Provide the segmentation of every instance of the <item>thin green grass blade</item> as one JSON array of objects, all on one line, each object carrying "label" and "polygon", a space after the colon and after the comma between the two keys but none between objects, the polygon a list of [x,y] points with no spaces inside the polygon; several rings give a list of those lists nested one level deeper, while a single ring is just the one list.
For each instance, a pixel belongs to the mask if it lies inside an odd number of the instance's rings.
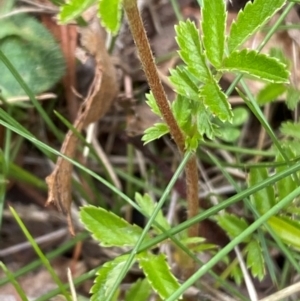
[{"label": "thin green grass blade", "polygon": [[43,264],[50,274],[55,283],[57,284],[60,290],[65,297],[68,301],[72,301],[70,296],[69,294],[64,287],[63,284],[53,269],[51,265],[48,260],[31,235],[24,224],[21,220],[16,211],[11,207],[10,208],[10,209],[15,219],[23,232],[27,239],[31,244],[37,254],[41,260]]},{"label": "thin green grass blade", "polygon": [[115,282],[112,288],[110,293],[107,297],[107,301],[110,301],[115,293],[121,282],[124,278],[130,267],[131,266],[135,256],[137,253],[144,239],[148,233],[151,227],[154,222],[156,217],[163,205],[167,197],[170,193],[172,189],[183,170],[185,166],[191,155],[191,151],[185,154],[185,155],[180,164],[169,183],[166,188],[161,198],[157,204],[153,212],[142,233],[135,246],[132,250],[129,257],[126,262],[118,278]]},{"label": "thin green grass blade", "polygon": [[[77,242],[82,241],[89,237],[89,234],[86,232],[82,232],[84,233],[80,233],[70,240],[60,246],[56,249],[50,252],[45,254],[46,258],[49,260],[53,259],[57,257],[67,251],[77,243]],[[29,272],[31,272],[42,265],[42,261],[40,259],[36,259],[38,260],[33,261],[27,265],[21,268],[12,274],[14,278],[17,278]],[[4,285],[9,282],[11,280],[8,277],[0,279],[0,287]]]},{"label": "thin green grass blade", "polygon": [[174,301],[178,299],[184,292],[188,288],[192,285],[204,275],[210,269],[229,253],[233,248],[243,241],[246,237],[252,233],[265,223],[273,216],[290,203],[297,197],[300,195],[300,186],[283,199],[248,227],[244,232],[234,239],[229,243],[220,251],[208,262],[203,266],[193,275],[189,279],[183,283],[181,287],[170,296],[166,301]]},{"label": "thin green grass blade", "polygon": [[10,281],[10,282],[14,287],[19,296],[22,300],[23,301],[29,301],[24,291],[20,285],[16,280],[14,277],[14,276],[7,268],[3,262],[0,262],[0,266],[3,270],[7,276],[7,277]]}]

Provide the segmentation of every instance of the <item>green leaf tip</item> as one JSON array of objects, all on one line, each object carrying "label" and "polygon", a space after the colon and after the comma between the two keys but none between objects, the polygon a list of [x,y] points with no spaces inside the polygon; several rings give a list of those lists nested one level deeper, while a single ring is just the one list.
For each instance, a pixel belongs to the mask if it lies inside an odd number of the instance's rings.
[{"label": "green leaf tip", "polygon": [[217,68],[221,66],[223,58],[225,47],[225,43],[226,13],[225,0],[203,0],[202,19],[202,24],[203,42],[207,57],[213,66]]},{"label": "green leaf tip", "polygon": [[286,0],[255,0],[254,2],[248,1],[244,9],[240,11],[237,17],[236,21],[233,21],[230,29],[230,33],[228,39],[228,47],[230,52],[234,51],[241,45],[253,34],[267,22],[281,7],[285,4]]},{"label": "green leaf tip", "polygon": [[70,0],[60,7],[60,12],[58,16],[58,21],[59,19],[60,23],[65,24],[70,22],[74,20],[78,17],[82,15],[83,11],[84,12],[93,5],[97,3],[97,0]]},{"label": "green leaf tip", "polygon": [[182,59],[186,64],[188,69],[192,75],[196,77],[198,81],[204,82],[210,78],[210,72],[208,67],[206,61],[201,44],[200,39],[199,32],[194,22],[188,20],[184,22],[183,21],[179,22],[179,25],[175,26],[175,30],[177,35],[176,40],[180,48],[179,54]]},{"label": "green leaf tip", "polygon": [[235,72],[240,72],[251,76],[264,81],[275,83],[288,83],[288,80],[290,73],[285,65],[275,58],[270,57],[264,54],[261,54],[254,50],[246,49],[241,50],[243,51],[235,51],[231,53],[228,57],[224,59],[222,69],[226,71]]},{"label": "green leaf tip", "polygon": [[156,123],[151,127],[145,130],[144,134],[142,138],[142,142],[143,140],[145,145],[146,144],[157,139],[161,138],[161,137],[169,132],[169,130],[168,126],[164,123]]},{"label": "green leaf tip", "polygon": [[214,78],[210,79],[212,80],[206,82],[201,88],[199,94],[203,101],[204,106],[208,108],[212,114],[219,118],[222,121],[231,121],[233,116],[231,107],[227,99],[227,96],[221,91],[220,87]]},{"label": "green leaf tip", "polygon": [[82,222],[85,226],[87,230],[91,232],[93,237],[100,242],[101,245],[105,247],[114,246],[134,246],[142,233],[142,229],[135,225],[130,224],[125,220],[111,212],[99,207],[91,206],[92,205],[83,207],[80,212],[80,217]]},{"label": "green leaf tip", "polygon": [[160,296],[163,300],[171,296],[172,293],[177,290],[180,286],[177,280],[171,272],[169,266],[166,261],[166,258],[164,254],[155,255],[149,252],[143,253],[138,255],[137,259],[141,268],[142,268],[149,282],[152,287]]},{"label": "green leaf tip", "polygon": [[101,21],[102,25],[112,33],[115,34],[118,32],[121,22],[121,12],[122,14],[121,6],[122,0],[100,0],[98,12],[98,15]]}]

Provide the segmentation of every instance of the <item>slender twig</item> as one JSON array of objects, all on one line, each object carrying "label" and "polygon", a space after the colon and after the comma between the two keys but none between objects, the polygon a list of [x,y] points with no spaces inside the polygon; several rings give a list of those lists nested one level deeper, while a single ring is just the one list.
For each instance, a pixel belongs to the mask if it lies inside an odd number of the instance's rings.
[{"label": "slender twig", "polygon": [[[123,0],[124,9],[126,13],[133,38],[135,42],[139,57],[149,85],[165,122],[168,126],[171,134],[181,154],[183,154],[185,150],[185,138],[173,114],[168,100],[160,79],[158,73],[149,43],[137,5],[137,0]],[[196,161],[196,157],[194,154],[188,162],[185,169],[186,175],[188,209],[188,218],[195,216],[198,212],[198,174]],[[198,236],[198,225],[193,225],[189,230],[189,236]]]}]

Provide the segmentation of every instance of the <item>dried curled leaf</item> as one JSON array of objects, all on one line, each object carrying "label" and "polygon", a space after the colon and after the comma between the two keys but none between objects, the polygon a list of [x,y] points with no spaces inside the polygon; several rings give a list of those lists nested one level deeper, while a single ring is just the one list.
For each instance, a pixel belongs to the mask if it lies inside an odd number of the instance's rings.
[{"label": "dried curled leaf", "polygon": [[[104,39],[101,33],[101,29],[97,19],[94,19],[88,27],[82,30],[82,43],[89,53],[95,57],[96,63],[95,77],[86,99],[79,109],[78,115],[74,123],[74,128],[79,132],[91,123],[100,119],[108,110],[113,100],[117,94],[118,90],[116,75],[113,64],[105,47]],[[71,184],[71,180],[73,167],[71,163],[60,156],[57,160],[56,165],[53,171],[46,179],[49,191],[46,206],[53,203],[57,206],[60,211],[67,215],[68,222],[70,233],[74,236],[74,227],[72,222],[70,209],[72,201]],[[71,158],[74,158],[77,146],[78,138],[74,132],[69,130],[66,136],[61,149],[61,153]]]}]

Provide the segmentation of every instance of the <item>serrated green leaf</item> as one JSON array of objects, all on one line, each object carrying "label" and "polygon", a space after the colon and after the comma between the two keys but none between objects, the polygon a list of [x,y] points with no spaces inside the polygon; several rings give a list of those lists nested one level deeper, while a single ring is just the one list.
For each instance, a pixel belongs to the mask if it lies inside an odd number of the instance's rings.
[{"label": "serrated green leaf", "polygon": [[126,293],[125,297],[125,301],[147,301],[151,293],[151,287],[147,279],[138,279],[129,289]]},{"label": "serrated green leaf", "polygon": [[153,95],[152,90],[151,92],[146,94],[146,97],[147,101],[146,100],[147,105],[151,108],[152,112],[154,113],[160,117],[162,117],[162,116],[156,101]]},{"label": "serrated green leaf", "polygon": [[300,100],[300,91],[297,89],[293,87],[288,87],[287,91],[286,100],[287,106],[290,110],[294,110],[297,106]]},{"label": "serrated green leaf", "polygon": [[260,281],[264,278],[265,272],[264,259],[261,247],[258,241],[254,240],[251,240],[249,244],[246,246],[247,256],[247,268],[251,268],[251,272],[253,276],[258,278]]},{"label": "serrated green leaf", "polygon": [[[272,186],[268,186],[265,188],[260,190],[252,195],[251,196],[251,201],[252,201],[256,208],[261,214],[265,213],[271,208],[275,205],[275,197],[274,190]],[[269,176],[266,168],[252,168],[249,175],[248,186],[250,187],[260,183],[264,180],[268,178]]]},{"label": "serrated green leaf", "polygon": [[263,105],[272,101],[274,101],[286,91],[286,89],[285,85],[281,84],[277,84],[271,83],[269,84],[267,84],[264,88],[260,90],[257,96],[257,102],[259,105]]},{"label": "serrated green leaf", "polygon": [[156,123],[151,127],[145,130],[142,138],[142,142],[143,140],[145,145],[146,144],[154,140],[158,139],[169,132],[169,130],[168,126],[164,123]]},{"label": "serrated green leaf", "polygon": [[[226,213],[226,214],[217,217],[218,224],[219,224],[221,228],[225,230],[228,235],[232,238],[234,238],[241,234],[244,230],[248,228],[248,224],[245,219],[237,217],[236,215]],[[248,238],[245,238],[244,242],[250,241],[250,237],[246,237]]]},{"label": "serrated green leaf", "polygon": [[179,25],[175,26],[175,30],[177,35],[176,40],[180,48],[179,54],[182,59],[187,65],[189,70],[199,81],[204,82],[210,77],[210,72],[207,66],[205,58],[202,47],[200,41],[199,32],[194,23],[189,20],[185,22],[179,22]]},{"label": "serrated green leaf", "polygon": [[114,260],[107,262],[98,270],[94,285],[92,286],[91,291],[92,294],[91,301],[106,301],[107,297],[111,290],[116,280],[118,279],[119,275],[129,256],[130,255],[123,255],[116,257]]},{"label": "serrated green leaf", "polygon": [[[277,182],[276,183],[278,197],[278,201],[282,200],[285,197],[295,189],[297,188],[297,184],[293,178],[292,176],[287,176]],[[280,163],[285,162],[285,161],[281,154],[276,155],[276,162]],[[278,173],[282,172],[288,168],[285,166],[278,166],[276,169],[276,173]],[[285,153],[287,154],[291,160],[294,156],[291,150],[289,149],[285,149]]]},{"label": "serrated green leaf", "polygon": [[98,15],[101,21],[102,25],[115,35],[118,32],[121,22],[120,23],[121,17],[121,6],[122,0],[100,0],[98,11]]},{"label": "serrated green leaf", "polygon": [[176,99],[172,102],[172,110],[175,118],[179,125],[184,131],[189,129],[191,125],[192,121],[191,120],[191,100],[181,95],[177,95]]},{"label": "serrated green leaf", "polygon": [[170,75],[169,79],[174,86],[176,92],[181,95],[186,97],[187,98],[197,101],[199,100],[198,91],[198,86],[196,81],[186,69],[186,68],[181,67],[177,66],[176,69],[171,69],[170,71]]},{"label": "serrated green leaf", "polygon": [[139,262],[140,267],[143,269],[144,273],[153,289],[157,292],[162,299],[168,298],[173,292],[177,290],[180,286],[177,280],[174,275],[170,272],[170,268],[166,262],[166,258],[164,254],[154,255],[148,252],[148,253],[139,254],[137,258]]},{"label": "serrated green leaf", "polygon": [[231,121],[233,115],[232,112],[231,107],[227,99],[227,96],[221,91],[220,87],[217,83],[213,77],[212,79],[206,82],[200,90],[199,96],[203,99],[203,103],[206,108],[207,106],[211,113],[217,117],[222,121]]},{"label": "serrated green leaf", "polygon": [[226,13],[225,0],[213,0],[215,1],[207,0],[203,0],[202,17],[202,24],[203,42],[207,57],[213,66],[217,68],[221,66],[224,54],[225,46],[225,39]]},{"label": "serrated green leaf", "polygon": [[288,121],[289,122],[282,123],[280,129],[281,133],[285,135],[293,138],[300,139],[300,122],[296,123]]},{"label": "serrated green leaf", "polygon": [[236,72],[240,72],[249,75],[258,79],[270,82],[277,83],[288,83],[289,72],[284,64],[283,64],[276,59],[263,54],[261,54],[256,51],[252,50],[245,49],[241,51],[235,51],[231,53],[228,57],[224,59],[222,68],[221,69],[225,71]]},{"label": "serrated green leaf", "polygon": [[99,207],[90,206],[86,206],[81,208],[80,215],[81,220],[87,230],[91,232],[93,237],[100,242],[101,245],[105,247],[114,246],[134,246],[142,233],[142,229],[138,226],[129,224],[126,220],[123,219],[111,212],[109,212],[104,209]]},{"label": "serrated green leaf", "polygon": [[281,239],[287,244],[294,247],[295,248],[300,249],[300,227],[299,223],[290,219],[283,217],[272,216],[267,222],[269,226],[273,229],[280,239]]},{"label": "serrated green leaf", "polygon": [[197,110],[196,116],[197,120],[196,121],[197,129],[201,136],[202,136],[206,135],[210,140],[214,139],[215,133],[213,125],[211,122],[211,115],[209,111],[205,108],[202,102],[200,102],[198,107]]},{"label": "serrated green leaf", "polygon": [[237,20],[233,22],[230,29],[230,33],[228,39],[228,46],[230,53],[236,49],[241,45],[253,34],[260,28],[285,4],[286,0],[255,0],[254,2],[248,1],[243,11],[240,11],[237,17]]},{"label": "serrated green leaf", "polygon": [[[157,203],[154,203],[149,194],[145,194],[142,196],[141,194],[137,193],[135,195],[135,199],[142,211],[146,216],[151,216],[156,207]],[[156,222],[166,230],[170,229],[170,226],[166,219],[163,215],[162,210],[160,210],[157,215],[155,219],[155,223]],[[162,232],[159,228],[154,225],[152,226],[157,230],[158,234]]]},{"label": "serrated green leaf", "polygon": [[85,11],[90,7],[96,3],[97,3],[97,0],[70,0],[65,3],[65,4],[61,6],[59,15],[58,16],[59,21],[64,24],[68,23],[68,22],[72,21],[81,15]]}]

